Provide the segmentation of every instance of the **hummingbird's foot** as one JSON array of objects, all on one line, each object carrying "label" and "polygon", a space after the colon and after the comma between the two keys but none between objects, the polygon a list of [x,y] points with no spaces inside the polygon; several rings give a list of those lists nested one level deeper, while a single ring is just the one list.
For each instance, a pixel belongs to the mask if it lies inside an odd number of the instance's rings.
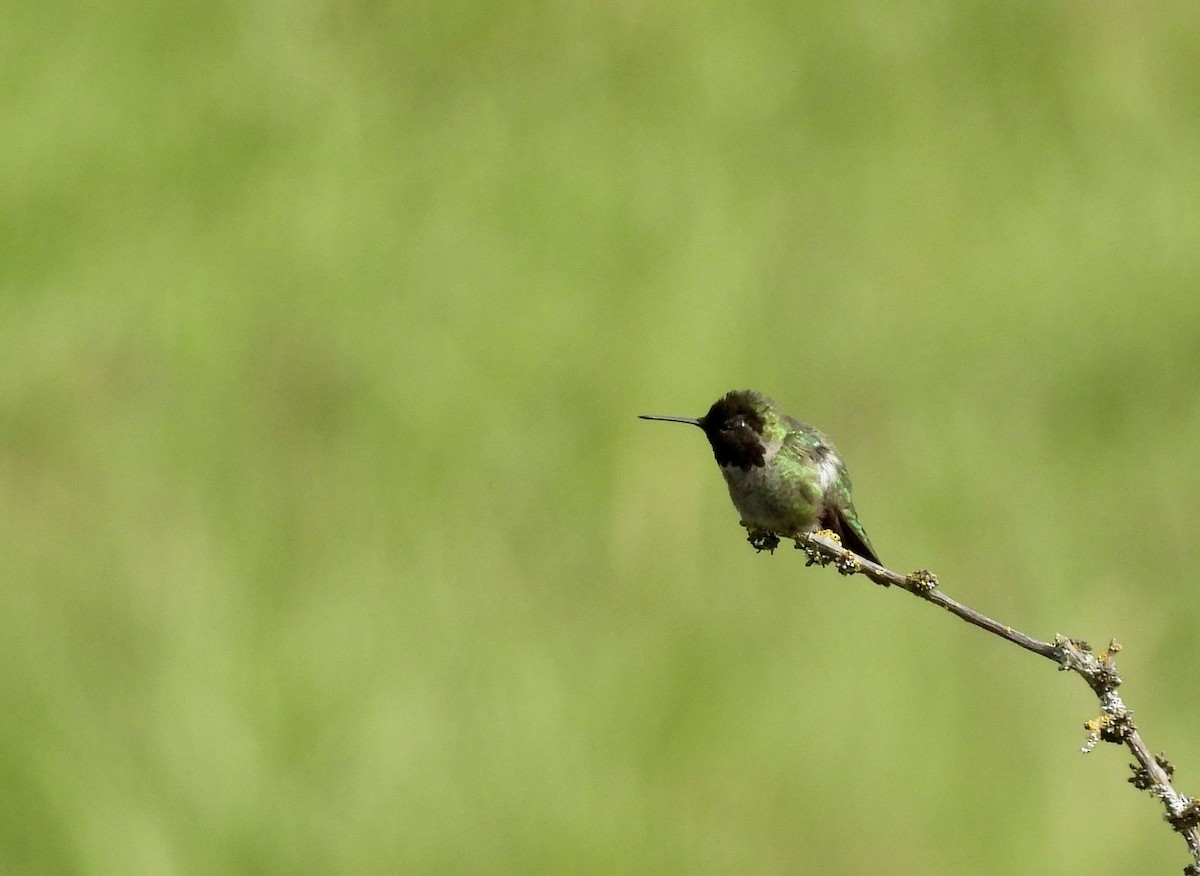
[{"label": "hummingbird's foot", "polygon": [[775,534],[771,532],[747,526],[748,534],[748,541],[757,552],[767,551],[773,553],[780,543],[780,538]]}]

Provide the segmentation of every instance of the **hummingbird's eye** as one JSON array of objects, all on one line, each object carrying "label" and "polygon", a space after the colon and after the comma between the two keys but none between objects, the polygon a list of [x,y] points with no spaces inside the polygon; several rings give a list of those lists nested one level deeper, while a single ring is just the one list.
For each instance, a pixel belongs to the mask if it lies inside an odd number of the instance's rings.
[{"label": "hummingbird's eye", "polygon": [[740,431],[746,427],[746,420],[742,417],[737,417],[729,422],[728,427],[729,431]]}]

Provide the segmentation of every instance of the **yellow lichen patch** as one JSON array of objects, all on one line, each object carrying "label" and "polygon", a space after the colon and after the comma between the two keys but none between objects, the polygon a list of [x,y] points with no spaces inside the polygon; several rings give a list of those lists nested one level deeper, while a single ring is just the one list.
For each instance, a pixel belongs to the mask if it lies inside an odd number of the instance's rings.
[{"label": "yellow lichen patch", "polygon": [[906,587],[912,592],[926,594],[931,592],[937,588],[938,582],[936,575],[929,570],[921,569],[909,573],[906,577]]}]

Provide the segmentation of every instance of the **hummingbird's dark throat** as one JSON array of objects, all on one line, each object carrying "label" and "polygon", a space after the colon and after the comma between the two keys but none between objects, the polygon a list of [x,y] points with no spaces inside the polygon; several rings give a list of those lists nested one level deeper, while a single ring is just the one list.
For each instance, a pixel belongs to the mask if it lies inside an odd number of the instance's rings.
[{"label": "hummingbird's dark throat", "polygon": [[753,467],[763,467],[765,463],[765,447],[754,433],[744,434],[739,432],[732,435],[722,433],[708,435],[718,465],[748,470]]}]

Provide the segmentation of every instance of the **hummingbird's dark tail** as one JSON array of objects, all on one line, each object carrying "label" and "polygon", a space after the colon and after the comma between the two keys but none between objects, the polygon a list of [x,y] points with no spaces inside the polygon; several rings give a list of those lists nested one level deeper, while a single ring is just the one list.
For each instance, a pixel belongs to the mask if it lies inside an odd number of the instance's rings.
[{"label": "hummingbird's dark tail", "polygon": [[837,534],[841,541],[842,546],[863,558],[882,566],[882,564],[866,536],[865,532],[860,533],[857,529],[846,521],[842,513],[835,511],[831,513],[826,513],[820,521],[821,526]]},{"label": "hummingbird's dark tail", "polygon": [[857,534],[851,529],[847,529],[843,537],[843,545],[858,555],[879,565],[883,565],[875,553],[873,548],[868,541],[859,538]]}]

